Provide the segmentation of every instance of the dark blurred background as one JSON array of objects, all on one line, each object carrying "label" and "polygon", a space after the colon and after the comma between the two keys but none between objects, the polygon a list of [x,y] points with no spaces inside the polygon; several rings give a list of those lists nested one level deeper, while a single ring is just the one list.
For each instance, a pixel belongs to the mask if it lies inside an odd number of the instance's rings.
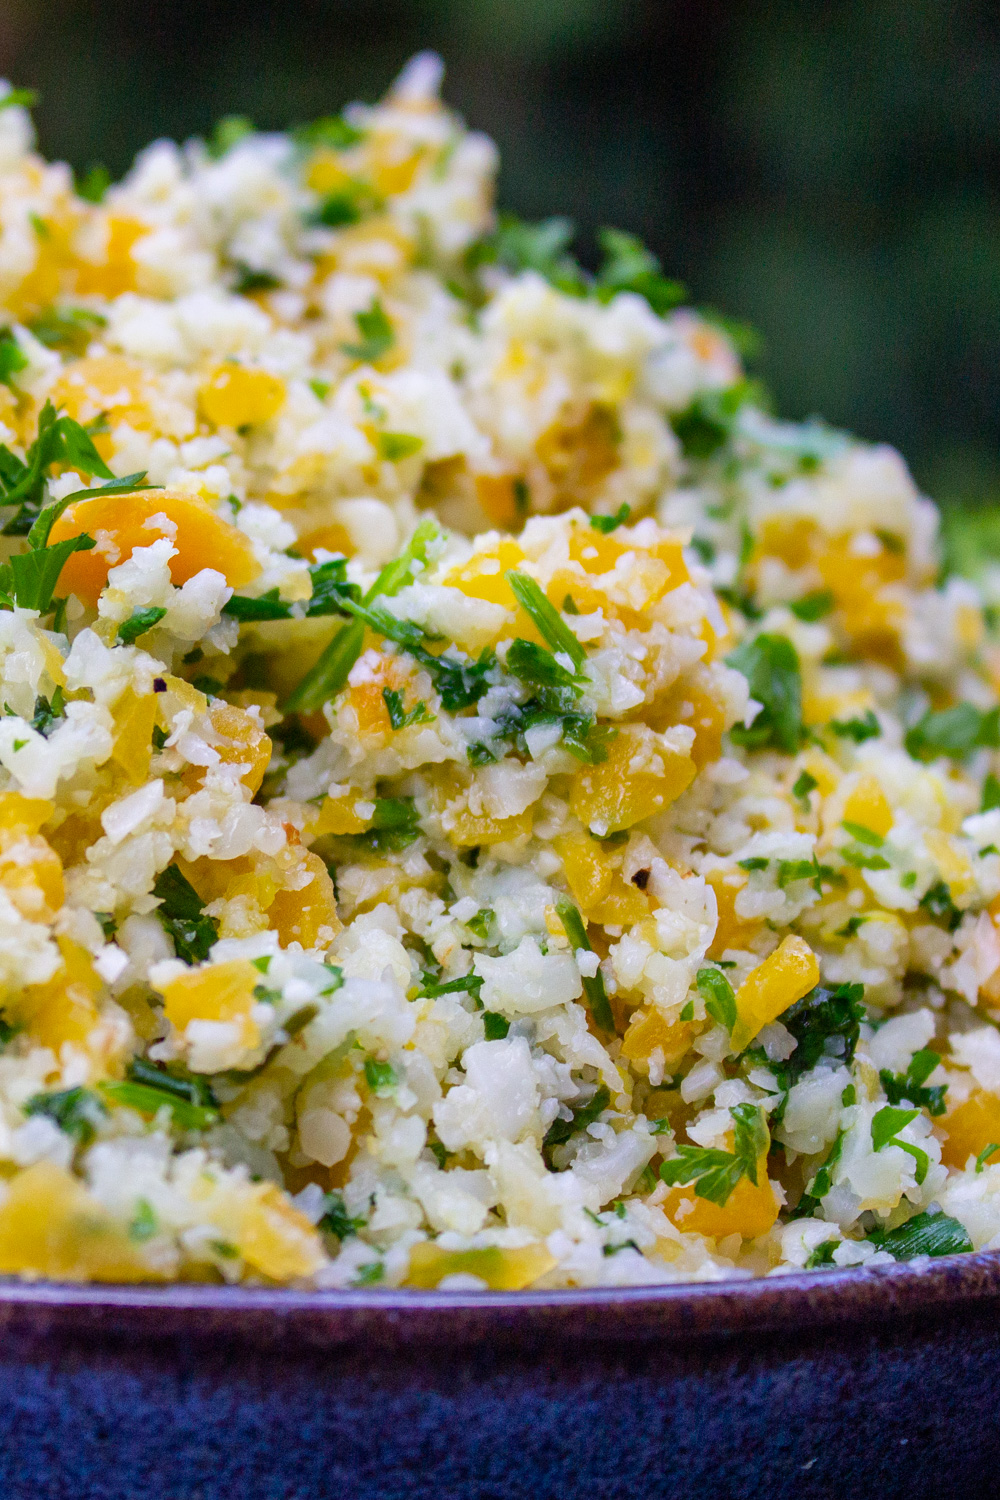
[{"label": "dark blurred background", "polygon": [[900,445],[925,488],[942,500],[1000,500],[1000,7],[974,0],[846,0],[821,4],[774,0],[215,0],[0,0],[0,73],[41,91],[36,116],[43,149],[82,168],[98,160],[120,174],[136,150],[158,135],[204,134],[223,113],[244,113],[264,127],[283,127],[357,98],[375,99],[413,50],[434,46],[448,62],[447,97],[473,125],[491,132],[502,150],[501,202],[526,217],[566,212],[580,222],[582,259],[592,254],[594,228],[610,223],[639,232],[698,301],[755,323],[764,339],[756,367],[787,415],[824,414],[833,422]]}]

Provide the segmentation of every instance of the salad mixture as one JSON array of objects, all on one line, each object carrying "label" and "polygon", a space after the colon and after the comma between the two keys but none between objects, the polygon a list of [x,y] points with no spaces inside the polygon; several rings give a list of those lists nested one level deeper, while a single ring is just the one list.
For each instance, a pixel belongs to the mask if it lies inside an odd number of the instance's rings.
[{"label": "salad mixture", "polygon": [[508,1290],[713,1279],[934,1256],[1000,1245],[1000,632],[980,587],[940,570],[936,515],[897,454],[821,425],[780,422],[740,362],[742,331],[695,309],[637,239],[607,229],[597,271],[580,269],[566,220],[529,225],[493,211],[496,150],[439,102],[440,61],[419,55],[383,100],[277,135],[228,118],[209,141],[153,144],[117,186],[36,155],[26,91],[4,87],[0,108],[0,1273],[68,1280],[240,1280],[321,1287],[393,1286]]}]

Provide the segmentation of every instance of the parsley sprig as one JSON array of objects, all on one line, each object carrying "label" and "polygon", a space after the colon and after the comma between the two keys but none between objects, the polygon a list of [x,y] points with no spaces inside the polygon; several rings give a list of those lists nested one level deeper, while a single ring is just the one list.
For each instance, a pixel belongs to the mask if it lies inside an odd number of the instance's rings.
[{"label": "parsley sprig", "polygon": [[678,1157],[667,1159],[660,1166],[660,1178],[670,1186],[694,1182],[695,1195],[720,1206],[725,1204],[740,1180],[745,1177],[754,1185],[758,1185],[758,1160],[769,1148],[770,1134],[762,1112],[757,1106],[745,1103],[731,1107],[729,1111],[734,1123],[734,1148],[732,1152],[683,1144],[677,1146]]}]

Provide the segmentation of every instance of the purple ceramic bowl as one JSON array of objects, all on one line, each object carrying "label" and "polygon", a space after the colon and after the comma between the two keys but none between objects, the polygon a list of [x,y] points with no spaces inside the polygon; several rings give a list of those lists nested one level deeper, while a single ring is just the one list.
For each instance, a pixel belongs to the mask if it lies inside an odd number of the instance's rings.
[{"label": "purple ceramic bowl", "polygon": [[878,1500],[984,1495],[1000,1492],[1000,1255],[985,1253],[864,1271],[835,1271],[752,1282],[639,1289],[489,1295],[366,1291],[337,1294],[194,1286],[155,1288],[6,1284],[0,1287],[0,1497],[13,1500],[424,1500],[726,1500],[874,1496]]}]

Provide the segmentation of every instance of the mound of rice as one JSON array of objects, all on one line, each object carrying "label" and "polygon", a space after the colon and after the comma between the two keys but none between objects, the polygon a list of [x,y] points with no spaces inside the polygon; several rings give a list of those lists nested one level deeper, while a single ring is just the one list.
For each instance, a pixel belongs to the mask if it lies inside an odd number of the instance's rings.
[{"label": "mound of rice", "polygon": [[935,513],[894,451],[768,415],[725,330],[690,309],[637,240],[608,231],[594,277],[567,254],[568,226],[494,220],[495,149],[439,103],[440,63],[416,57],[384,101],[278,136],[227,120],[210,144],[156,142],[104,196],[33,154],[31,119],[14,91],[0,98],[0,481],[5,557],[0,574],[0,1273],[75,1280],[220,1279],[324,1287],[545,1288],[713,1279],[914,1258],[1000,1245],[1000,642],[974,585],[938,575]]}]

